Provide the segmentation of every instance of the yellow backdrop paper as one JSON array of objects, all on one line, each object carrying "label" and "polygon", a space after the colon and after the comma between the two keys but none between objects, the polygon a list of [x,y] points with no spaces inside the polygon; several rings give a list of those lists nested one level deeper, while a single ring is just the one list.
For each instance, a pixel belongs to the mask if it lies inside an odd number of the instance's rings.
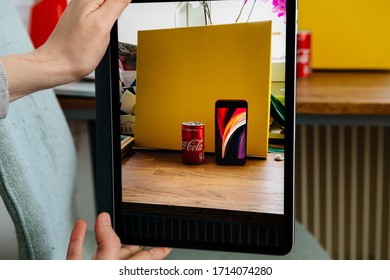
[{"label": "yellow backdrop paper", "polygon": [[312,34],[312,67],[315,69],[349,69],[390,70],[390,35],[389,31],[390,21],[390,0],[378,0],[374,1],[366,0],[329,0],[325,1],[299,0],[299,15],[298,28],[301,30],[309,30]]},{"label": "yellow backdrop paper", "polygon": [[177,150],[181,150],[181,123],[187,121],[205,122],[205,148],[207,152],[214,152],[214,110],[216,99],[245,99],[248,103],[248,125],[247,154],[262,157],[267,157],[270,107],[271,43],[271,21],[262,22],[246,23],[144,31],[138,32],[137,69],[137,83],[135,133],[135,145],[141,147]]}]

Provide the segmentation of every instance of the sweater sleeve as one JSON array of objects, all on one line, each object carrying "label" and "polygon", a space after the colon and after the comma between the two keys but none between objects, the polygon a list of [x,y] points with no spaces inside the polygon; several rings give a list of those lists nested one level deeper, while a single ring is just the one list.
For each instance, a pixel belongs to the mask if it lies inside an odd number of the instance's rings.
[{"label": "sweater sleeve", "polygon": [[1,60],[0,61],[0,119],[2,119],[6,117],[8,111],[9,99],[8,83],[4,70]]}]

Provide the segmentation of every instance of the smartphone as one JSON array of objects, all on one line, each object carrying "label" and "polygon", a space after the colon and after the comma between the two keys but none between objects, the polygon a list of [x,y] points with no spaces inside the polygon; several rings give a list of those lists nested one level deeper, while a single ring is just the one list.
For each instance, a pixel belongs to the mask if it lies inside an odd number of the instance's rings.
[{"label": "smartphone", "polygon": [[247,100],[217,100],[215,104],[215,159],[217,164],[224,165],[244,165],[246,162],[247,140],[247,130],[248,108]]}]

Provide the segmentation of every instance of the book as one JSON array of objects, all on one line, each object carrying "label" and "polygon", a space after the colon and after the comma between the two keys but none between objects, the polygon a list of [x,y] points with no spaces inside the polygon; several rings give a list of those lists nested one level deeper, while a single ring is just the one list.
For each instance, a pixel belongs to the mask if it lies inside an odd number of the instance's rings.
[{"label": "book", "polygon": [[123,158],[126,154],[132,150],[134,143],[134,138],[130,136],[121,135],[121,157]]}]

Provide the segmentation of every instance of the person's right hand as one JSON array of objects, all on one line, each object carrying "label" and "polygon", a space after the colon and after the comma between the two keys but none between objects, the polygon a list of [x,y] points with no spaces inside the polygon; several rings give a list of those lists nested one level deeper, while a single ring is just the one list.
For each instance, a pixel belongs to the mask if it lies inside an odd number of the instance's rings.
[{"label": "person's right hand", "polygon": [[[122,245],[119,238],[112,228],[109,213],[101,213],[97,218],[95,226],[95,233],[97,245],[98,247],[93,259],[100,260],[159,260],[163,259],[171,252],[171,248],[156,247],[145,251],[143,246],[129,245]],[[83,253],[82,249],[84,241],[86,229],[86,222],[82,220],[78,220],[75,225],[71,234],[70,241],[68,248],[67,257],[68,260],[79,260],[83,259]]]}]

